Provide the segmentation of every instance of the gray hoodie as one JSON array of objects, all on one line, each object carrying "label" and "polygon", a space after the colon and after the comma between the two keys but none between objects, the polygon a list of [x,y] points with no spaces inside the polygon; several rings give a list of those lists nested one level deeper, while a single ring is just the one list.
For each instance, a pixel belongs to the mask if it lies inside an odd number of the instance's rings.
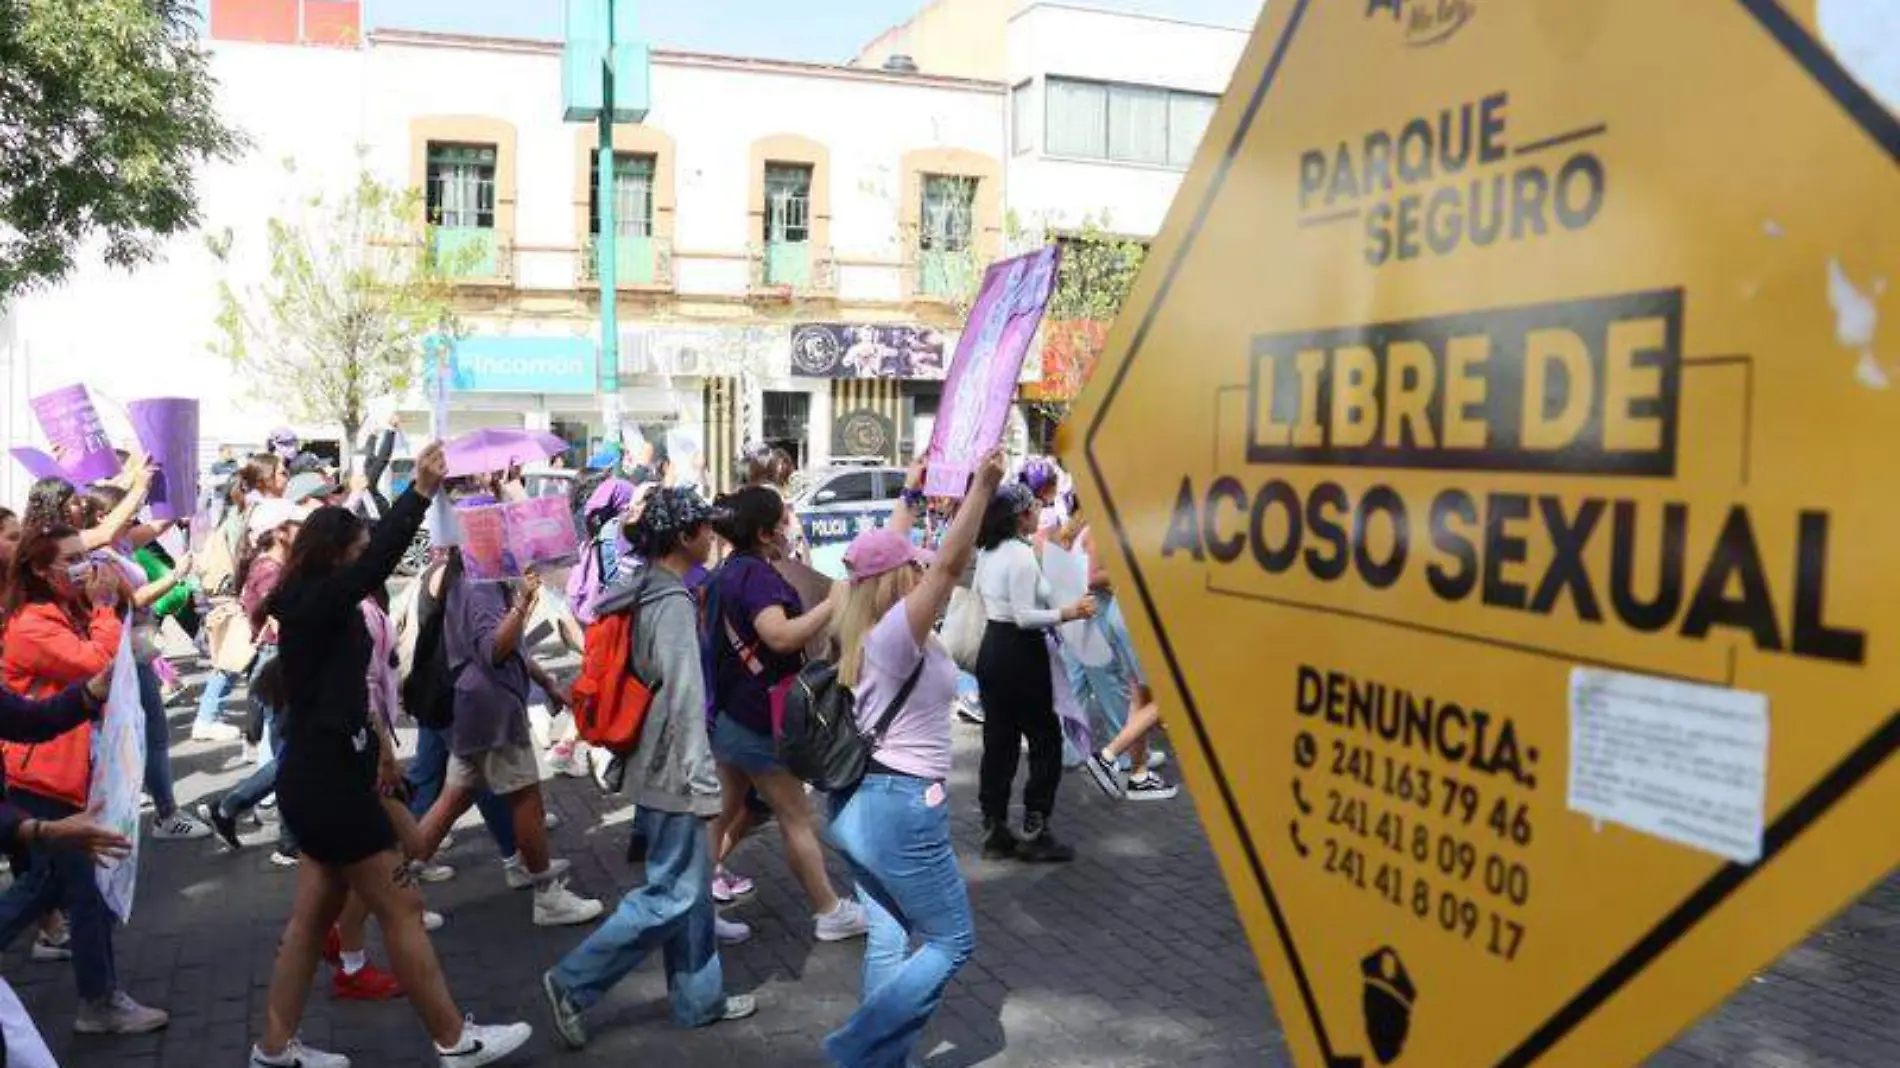
[{"label": "gray hoodie", "polygon": [[707,736],[705,694],[698,637],[696,601],[678,576],[663,567],[649,566],[630,572],[601,594],[594,609],[601,617],[639,606],[634,628],[633,671],[654,693],[635,750],[628,756],[623,790],[637,806],[657,811],[713,817],[721,810],[721,790]]}]

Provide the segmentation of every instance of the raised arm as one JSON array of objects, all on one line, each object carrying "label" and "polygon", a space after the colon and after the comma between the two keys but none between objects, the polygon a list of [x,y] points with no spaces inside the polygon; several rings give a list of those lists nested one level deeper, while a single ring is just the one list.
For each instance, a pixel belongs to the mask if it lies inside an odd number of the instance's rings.
[{"label": "raised arm", "polygon": [[912,462],[908,469],[903,491],[894,508],[890,529],[899,534],[908,537],[915,523],[916,502],[923,486],[925,471],[925,460],[920,457]]},{"label": "raised arm", "polygon": [[905,598],[907,620],[914,637],[921,647],[943,612],[973,554],[976,538],[988,505],[1004,475],[1004,455],[999,447],[987,454],[979,466],[969,490],[943,539],[936,559],[922,580]]},{"label": "raised arm", "polygon": [[127,465],[129,479],[123,499],[99,524],[80,533],[86,550],[91,551],[110,546],[118,537],[120,532],[129,526],[145,503],[150,489],[153,471],[144,453],[133,453]]},{"label": "raised arm", "polygon": [[438,441],[429,445],[417,458],[415,482],[394,504],[390,512],[375,526],[368,546],[361,557],[338,574],[331,597],[341,603],[353,606],[386,583],[395,570],[422,524],[431,500],[442,483],[447,463]]}]

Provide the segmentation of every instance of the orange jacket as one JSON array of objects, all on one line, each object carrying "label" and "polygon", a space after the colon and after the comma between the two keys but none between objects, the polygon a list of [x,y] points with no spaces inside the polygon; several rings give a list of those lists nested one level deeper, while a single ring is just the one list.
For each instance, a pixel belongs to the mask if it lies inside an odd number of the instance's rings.
[{"label": "orange jacket", "polygon": [[[120,645],[123,624],[114,610],[102,606],[93,612],[88,635],[77,634],[65,613],[53,604],[31,604],[23,607],[8,623],[0,641],[0,684],[28,697],[46,697],[99,674],[112,664]],[[82,808],[86,807],[91,777],[91,724],[87,722],[48,742],[36,744],[3,744],[7,786]]]}]

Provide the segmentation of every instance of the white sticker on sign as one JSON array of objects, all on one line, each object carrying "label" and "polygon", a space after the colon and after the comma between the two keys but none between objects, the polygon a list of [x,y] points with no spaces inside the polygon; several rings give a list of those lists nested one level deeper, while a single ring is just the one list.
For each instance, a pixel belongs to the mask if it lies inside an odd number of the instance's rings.
[{"label": "white sticker on sign", "polygon": [[1769,728],[1767,695],[1580,666],[1572,670],[1570,682],[1570,755],[1567,807],[1574,811],[1747,864],[1759,860],[1763,833]]}]

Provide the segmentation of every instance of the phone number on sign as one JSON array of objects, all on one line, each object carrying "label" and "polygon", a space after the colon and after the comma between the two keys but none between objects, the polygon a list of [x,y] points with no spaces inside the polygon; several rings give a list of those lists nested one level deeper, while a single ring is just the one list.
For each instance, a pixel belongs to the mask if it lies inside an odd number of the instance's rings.
[{"label": "phone number on sign", "polygon": [[1367,788],[1468,827],[1480,819],[1499,837],[1519,846],[1530,846],[1533,836],[1528,802],[1496,795],[1487,806],[1484,794],[1476,784],[1450,776],[1435,776],[1429,769],[1375,753],[1370,748],[1334,741],[1331,773],[1335,777]]},{"label": "phone number on sign", "polygon": [[1500,853],[1486,851],[1450,832],[1434,833],[1430,827],[1399,812],[1382,810],[1365,799],[1329,789],[1327,796],[1326,823],[1347,830],[1366,840],[1379,842],[1393,853],[1465,883],[1480,882],[1486,892],[1520,907],[1528,904],[1531,890],[1530,867],[1524,862]]},{"label": "phone number on sign", "polygon": [[1449,888],[1435,892],[1427,879],[1409,874],[1402,865],[1386,862],[1374,863],[1357,847],[1329,838],[1324,841],[1323,869],[1359,890],[1368,892],[1424,923],[1435,923],[1442,930],[1470,942],[1481,942],[1486,952],[1508,962],[1516,959],[1527,932],[1523,924]]}]

